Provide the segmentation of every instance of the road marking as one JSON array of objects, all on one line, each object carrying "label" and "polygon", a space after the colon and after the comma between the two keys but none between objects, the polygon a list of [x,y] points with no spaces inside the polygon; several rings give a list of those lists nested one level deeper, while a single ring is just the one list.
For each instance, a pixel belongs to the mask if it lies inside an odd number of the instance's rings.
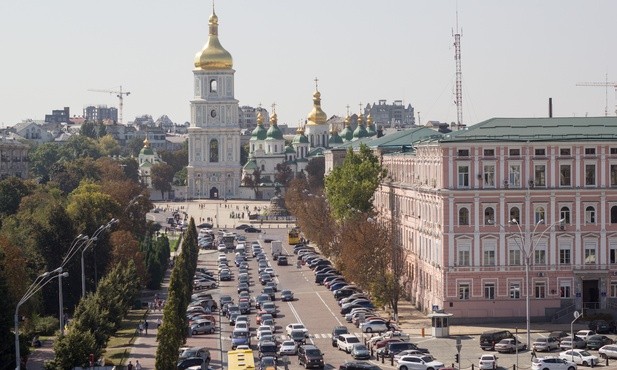
[{"label": "road marking", "polygon": [[334,317],[338,324],[342,326],[343,324],[338,317],[330,308],[326,303],[321,296],[319,292],[316,292],[316,294],[322,302],[324,305],[332,315]]},{"label": "road marking", "polygon": [[[290,309],[292,313],[296,319],[298,323],[302,323],[304,325],[298,313],[291,302],[287,302]],[[314,344],[313,339],[309,337],[311,344]]]}]

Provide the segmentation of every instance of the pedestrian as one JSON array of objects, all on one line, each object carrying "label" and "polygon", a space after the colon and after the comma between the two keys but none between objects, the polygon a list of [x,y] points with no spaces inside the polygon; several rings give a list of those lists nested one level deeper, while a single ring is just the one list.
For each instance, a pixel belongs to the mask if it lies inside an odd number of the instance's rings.
[{"label": "pedestrian", "polygon": [[157,329],[160,327],[161,323],[161,318],[158,318],[157,321]]},{"label": "pedestrian", "polygon": [[135,369],[136,370],[142,370],[142,367],[138,360],[136,360]]},{"label": "pedestrian", "polygon": [[142,334],[144,327],[142,322],[140,321],[138,325],[139,335],[143,335]]},{"label": "pedestrian", "polygon": [[532,348],[531,355],[531,360],[535,359],[537,356],[536,357],[536,352],[535,348]]},{"label": "pedestrian", "polygon": [[127,366],[127,370],[132,370],[134,369],[133,365],[131,361],[129,361],[129,364]]},{"label": "pedestrian", "polygon": [[148,327],[149,325],[147,320],[145,320],[144,323],[145,334],[147,335],[148,333]]}]

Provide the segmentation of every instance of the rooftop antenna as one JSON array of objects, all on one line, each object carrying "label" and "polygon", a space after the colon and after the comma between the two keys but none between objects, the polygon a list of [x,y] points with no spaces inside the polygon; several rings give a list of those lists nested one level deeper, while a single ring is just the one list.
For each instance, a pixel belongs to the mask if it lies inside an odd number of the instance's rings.
[{"label": "rooftop antenna", "polygon": [[[608,116],[608,89],[609,87],[613,87],[615,88],[616,98],[617,96],[617,82],[612,82],[608,80],[608,74],[606,74],[605,77],[605,82],[580,82],[575,85],[578,86],[584,86],[601,87],[605,87],[605,116]],[[615,113],[617,116],[617,98],[616,101],[616,108]]]},{"label": "rooftop antenna", "polygon": [[455,102],[457,109],[457,129],[462,129],[464,126],[463,120],[462,91],[462,81],[461,58],[461,46],[460,41],[462,34],[462,29],[459,33],[458,10],[458,0],[456,6],[456,34],[453,30],[453,35],[455,40],[454,44],[455,50],[456,74]]}]

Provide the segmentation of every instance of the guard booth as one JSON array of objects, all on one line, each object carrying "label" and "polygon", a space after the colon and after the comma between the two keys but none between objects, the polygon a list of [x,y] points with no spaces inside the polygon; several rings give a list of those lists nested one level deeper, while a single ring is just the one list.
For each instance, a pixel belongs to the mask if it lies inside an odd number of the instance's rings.
[{"label": "guard booth", "polygon": [[427,315],[431,320],[431,333],[433,337],[440,338],[449,337],[449,319],[453,314],[443,312],[443,310],[439,310]]}]

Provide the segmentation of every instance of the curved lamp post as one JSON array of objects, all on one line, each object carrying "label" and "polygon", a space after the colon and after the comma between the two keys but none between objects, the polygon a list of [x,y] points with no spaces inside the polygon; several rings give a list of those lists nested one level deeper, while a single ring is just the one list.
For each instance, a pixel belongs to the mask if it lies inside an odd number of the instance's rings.
[{"label": "curved lamp post", "polygon": [[19,370],[21,369],[21,358],[20,354],[19,331],[19,316],[18,311],[22,304],[23,304],[35,294],[44,286],[51,281],[56,275],[62,273],[62,268],[60,267],[50,272],[46,272],[38,276],[32,284],[28,288],[25,293],[19,301],[16,306],[14,314],[15,347],[16,363],[16,369]]},{"label": "curved lamp post", "polygon": [[108,223],[99,227],[94,233],[92,237],[86,237],[86,241],[81,252],[81,269],[82,291],[82,299],[85,295],[86,290],[85,281],[85,272],[84,257],[84,253],[91,247],[93,247],[94,243],[98,240],[98,236],[104,231],[111,229],[111,227],[118,223],[119,221],[118,219],[112,218]]}]

